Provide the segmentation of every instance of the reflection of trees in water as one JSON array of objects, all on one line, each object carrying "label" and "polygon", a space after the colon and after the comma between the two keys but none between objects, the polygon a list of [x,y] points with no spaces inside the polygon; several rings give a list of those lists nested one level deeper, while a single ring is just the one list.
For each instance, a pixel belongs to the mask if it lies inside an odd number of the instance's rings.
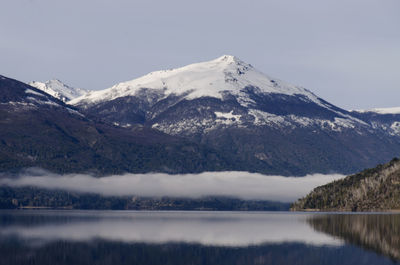
[{"label": "reflection of trees in water", "polygon": [[366,252],[353,246],[336,247],[322,246],[318,247],[297,243],[270,244],[245,247],[217,247],[194,244],[175,243],[163,244],[128,243],[98,240],[87,242],[58,241],[42,245],[30,245],[12,238],[8,240],[0,237],[0,265],[30,265],[34,264],[47,265],[84,265],[88,264],[111,265],[129,265],[134,264],[153,265],[157,264],[170,265],[246,265],[250,264],[269,265],[294,265],[311,265],[315,264],[322,265],[351,265],[355,264],[360,265],[378,264],[383,265],[393,265],[393,262],[388,259],[370,252]]},{"label": "reflection of trees in water", "polygon": [[338,214],[336,215],[329,215],[315,216],[309,219],[308,222],[315,230],[329,234],[344,239],[345,241],[379,253],[388,256],[393,259],[400,260],[400,215],[396,214],[372,214],[366,215]]}]

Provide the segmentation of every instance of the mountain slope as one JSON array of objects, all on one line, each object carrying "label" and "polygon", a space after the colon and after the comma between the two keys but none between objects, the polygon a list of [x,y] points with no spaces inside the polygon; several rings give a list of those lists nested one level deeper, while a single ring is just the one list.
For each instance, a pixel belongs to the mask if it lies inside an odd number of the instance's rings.
[{"label": "mountain slope", "polygon": [[357,174],[349,176],[344,179],[333,182],[323,186],[318,187],[305,197],[301,199],[292,206],[292,210],[305,210],[336,211],[371,211],[394,210],[400,210],[400,159],[394,159],[388,163],[383,165],[379,165],[375,168],[365,170]]},{"label": "mountain slope", "polygon": [[174,173],[197,172],[208,170],[225,170],[233,167],[219,153],[205,146],[193,143],[187,140],[166,135],[150,128],[136,127],[126,129],[92,121],[74,109],[66,105],[61,101],[37,89],[19,81],[0,76],[0,171],[17,171],[25,167],[40,167],[58,172],[83,172],[90,171],[101,174],[129,172],[169,172]]},{"label": "mountain slope", "polygon": [[265,75],[250,65],[233,56],[223,56],[214,60],[165,71],[157,71],[131,81],[120,83],[108,89],[91,92],[70,102],[88,116],[123,127],[130,127],[138,124],[157,129],[170,135],[183,137],[212,147],[247,165],[244,170],[261,172],[270,174],[301,175],[317,172],[326,173],[332,172],[351,173],[386,161],[395,156],[400,148],[400,134],[391,134],[384,130],[377,130],[370,123],[347,111],[339,108],[318,97],[308,90]]},{"label": "mountain slope", "polygon": [[398,108],[384,108],[382,109],[377,109],[365,111],[352,111],[352,115],[362,120],[370,125],[374,130],[378,130],[387,134],[394,136],[400,136],[400,112],[398,112]]},{"label": "mountain slope", "polygon": [[28,84],[64,102],[66,102],[71,101],[71,100],[84,95],[90,91],[88,90],[87,90],[79,88],[73,88],[63,83],[59,80],[55,79],[44,82],[33,81]]}]

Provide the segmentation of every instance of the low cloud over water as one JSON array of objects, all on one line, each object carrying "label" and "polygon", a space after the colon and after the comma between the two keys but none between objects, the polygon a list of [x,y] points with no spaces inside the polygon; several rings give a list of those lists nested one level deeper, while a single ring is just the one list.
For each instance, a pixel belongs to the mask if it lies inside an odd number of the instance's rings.
[{"label": "low cloud over water", "polygon": [[80,174],[70,174],[60,175],[37,169],[35,170],[29,170],[16,177],[11,178],[4,175],[0,177],[0,185],[6,185],[15,187],[32,186],[49,189],[59,189],[79,192],[94,193],[105,195],[132,195],[150,197],[160,197],[164,196],[196,198],[204,196],[225,196],[236,197],[244,199],[257,199],[287,202],[292,202],[299,198],[304,196],[316,187],[344,177],[343,175],[335,174],[326,175],[320,174],[308,175],[304,177],[290,177],[263,175],[258,173],[238,172],[206,172],[198,174],[184,174],[172,175],[160,173],[134,174],[113,175],[105,177],[97,178],[90,175]]}]

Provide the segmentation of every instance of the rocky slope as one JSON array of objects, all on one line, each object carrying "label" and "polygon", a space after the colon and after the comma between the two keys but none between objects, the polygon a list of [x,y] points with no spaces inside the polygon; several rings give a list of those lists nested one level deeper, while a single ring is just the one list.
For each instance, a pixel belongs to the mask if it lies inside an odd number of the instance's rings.
[{"label": "rocky slope", "polygon": [[326,185],[315,188],[312,192],[292,205],[292,210],[344,211],[377,211],[400,210],[400,159],[394,159],[386,164],[380,165],[375,168],[365,170],[357,174],[349,176],[341,180],[335,181]]},{"label": "rocky slope", "polygon": [[91,92],[70,102],[88,116],[122,127],[131,127],[138,124],[159,130],[170,135],[184,137],[200,144],[205,144],[245,164],[243,170],[285,175],[302,175],[315,172],[326,173],[333,172],[352,173],[388,160],[395,156],[400,148],[400,136],[399,132],[379,129],[368,120],[333,105],[320,98],[308,90],[265,75],[250,65],[233,56],[223,56],[211,61],[198,63],[171,70],[153,72],[140,78],[118,84],[108,89]]}]

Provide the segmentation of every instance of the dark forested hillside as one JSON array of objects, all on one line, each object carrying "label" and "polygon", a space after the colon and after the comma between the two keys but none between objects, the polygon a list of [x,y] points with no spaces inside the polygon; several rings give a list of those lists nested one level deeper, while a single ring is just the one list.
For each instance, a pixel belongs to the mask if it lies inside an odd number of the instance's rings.
[{"label": "dark forested hillside", "polygon": [[400,159],[393,159],[389,163],[365,170],[357,174],[349,176],[344,179],[333,182],[326,185],[315,188],[312,192],[292,205],[292,210],[309,210],[332,211],[375,211],[400,210]]},{"label": "dark forested hillside", "polygon": [[69,172],[85,172],[90,171],[101,174],[129,172],[147,172],[154,171],[174,173],[191,172],[199,172],[209,170],[225,170],[234,168],[232,161],[228,161],[219,153],[203,145],[193,143],[178,137],[169,136],[156,130],[140,126],[127,129],[93,121],[86,118],[73,108],[43,92],[21,82],[1,76],[0,81],[0,171],[16,171],[26,167],[39,167],[60,173]]}]

